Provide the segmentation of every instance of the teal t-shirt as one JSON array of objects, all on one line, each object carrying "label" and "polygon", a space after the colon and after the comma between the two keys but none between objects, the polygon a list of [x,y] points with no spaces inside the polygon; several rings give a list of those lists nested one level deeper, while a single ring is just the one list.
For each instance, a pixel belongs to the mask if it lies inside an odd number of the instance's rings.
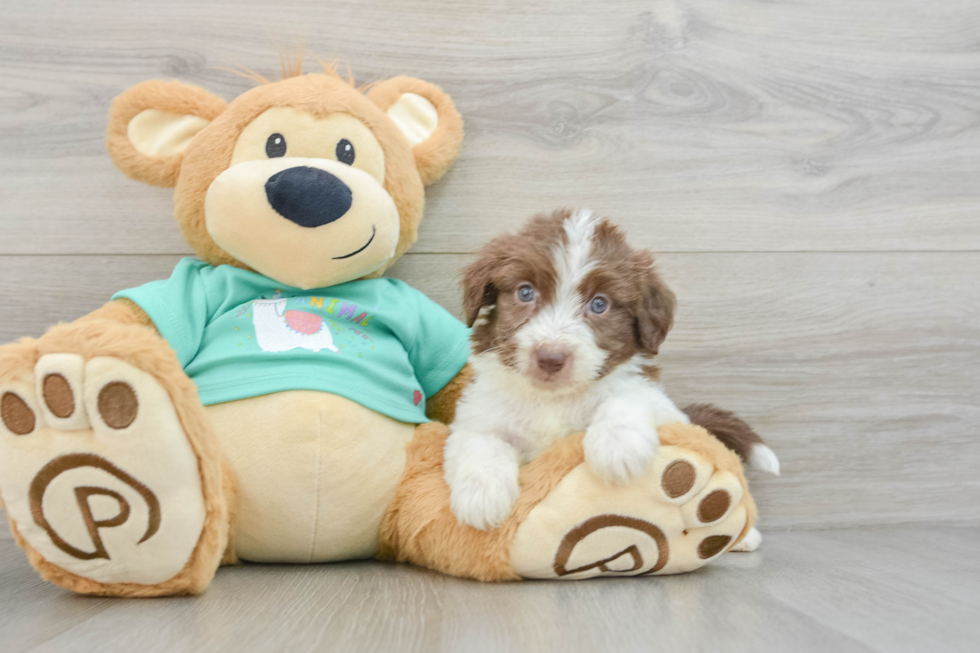
[{"label": "teal t-shirt", "polygon": [[397,420],[412,423],[425,423],[425,400],[446,385],[461,370],[468,356],[468,329],[442,307],[402,281],[385,278],[354,281],[322,289],[306,291],[285,286],[259,274],[224,265],[217,267],[188,257],[179,263],[170,278],[117,293],[113,298],[127,298],[141,307],[175,351],[187,375],[196,382],[202,403],[209,405],[287,390],[316,390],[341,395]]}]

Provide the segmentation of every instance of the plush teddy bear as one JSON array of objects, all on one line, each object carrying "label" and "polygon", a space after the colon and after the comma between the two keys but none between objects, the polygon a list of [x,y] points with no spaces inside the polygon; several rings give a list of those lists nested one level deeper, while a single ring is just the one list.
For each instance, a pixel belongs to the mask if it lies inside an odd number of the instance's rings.
[{"label": "plush teddy bear", "polygon": [[427,185],[439,179],[456,159],[463,137],[462,121],[449,97],[432,84],[405,76],[388,79],[362,91],[327,67],[323,74],[299,74],[260,85],[229,103],[200,88],[174,81],[141,83],[115,98],[110,113],[106,142],[117,167],[137,181],[174,188],[175,214],[181,231],[198,256],[180,261],[170,278],[120,292],[93,314],[0,348],[0,492],[15,539],[44,578],[80,593],[147,597],[202,592],[220,564],[250,561],[307,563],[373,557],[410,561],[452,574],[487,580],[680,572],[697,568],[733,546],[751,527],[756,513],[737,457],[701,427],[677,424],[660,430],[664,445],[645,476],[630,486],[607,486],[584,466],[580,435],[561,441],[521,471],[522,494],[508,522],[490,533],[459,525],[452,516],[441,468],[442,448],[455,402],[468,380],[468,330],[446,311],[403,282],[381,276],[416,240]]}]

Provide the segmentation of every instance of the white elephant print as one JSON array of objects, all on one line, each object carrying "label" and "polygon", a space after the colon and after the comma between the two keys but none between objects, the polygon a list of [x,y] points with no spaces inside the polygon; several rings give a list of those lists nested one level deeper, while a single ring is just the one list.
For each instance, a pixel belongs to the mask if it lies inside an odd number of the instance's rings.
[{"label": "white elephant print", "polygon": [[257,343],[264,352],[280,352],[300,348],[317,352],[324,348],[334,352],[339,351],[334,344],[328,325],[322,317],[314,313],[296,310],[285,310],[288,299],[259,300],[252,302],[253,320]]}]

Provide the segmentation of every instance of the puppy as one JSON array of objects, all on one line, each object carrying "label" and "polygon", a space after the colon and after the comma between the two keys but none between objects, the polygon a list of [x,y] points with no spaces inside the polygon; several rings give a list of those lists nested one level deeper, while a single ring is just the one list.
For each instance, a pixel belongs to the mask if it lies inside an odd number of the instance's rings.
[{"label": "puppy", "polygon": [[[476,377],[460,398],[445,450],[445,478],[451,489],[451,508],[459,521],[487,531],[502,524],[519,495],[518,468],[567,434],[584,430],[585,461],[597,475],[612,483],[626,483],[644,471],[659,447],[658,426],[690,420],[665,394],[653,361],[672,324],[676,298],[656,273],[651,253],[632,249],[618,228],[587,210],[565,210],[534,218],[519,234],[502,236],[489,243],[464,274],[464,308],[469,326],[473,326],[471,366]],[[747,425],[732,414],[707,406],[697,406],[699,417],[714,422],[743,449],[767,448]]]}]

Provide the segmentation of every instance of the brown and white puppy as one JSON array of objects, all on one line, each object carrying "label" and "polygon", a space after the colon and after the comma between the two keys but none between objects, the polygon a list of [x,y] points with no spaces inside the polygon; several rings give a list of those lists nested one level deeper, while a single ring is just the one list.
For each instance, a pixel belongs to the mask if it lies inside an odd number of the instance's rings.
[{"label": "brown and white puppy", "polygon": [[575,431],[585,431],[585,459],[595,473],[613,483],[627,483],[645,469],[659,446],[657,427],[674,422],[689,422],[688,416],[674,405],[661,387],[653,360],[673,323],[675,297],[655,271],[652,254],[630,247],[621,229],[587,210],[564,210],[533,219],[520,233],[502,236],[489,243],[464,274],[464,309],[473,331],[471,364],[476,376],[461,398],[445,451],[445,475],[451,490],[451,508],[461,522],[487,530],[505,521],[519,493],[518,466],[532,459],[555,441]]}]

